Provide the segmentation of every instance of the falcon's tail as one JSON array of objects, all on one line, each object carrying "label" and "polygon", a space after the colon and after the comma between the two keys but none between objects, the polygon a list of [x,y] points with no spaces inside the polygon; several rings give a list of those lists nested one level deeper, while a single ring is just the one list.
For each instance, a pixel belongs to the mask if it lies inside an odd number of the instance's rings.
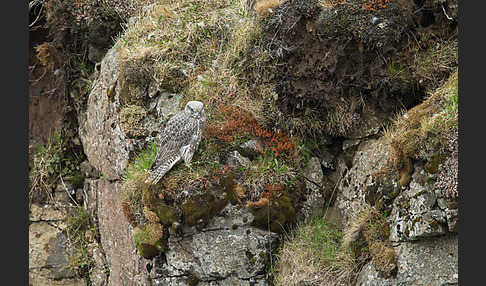
[{"label": "falcon's tail", "polygon": [[166,159],[164,163],[160,165],[153,170],[150,171],[150,177],[146,179],[145,183],[153,184],[153,185],[157,184],[160,179],[178,162],[182,159],[179,155],[177,155],[170,158]]}]

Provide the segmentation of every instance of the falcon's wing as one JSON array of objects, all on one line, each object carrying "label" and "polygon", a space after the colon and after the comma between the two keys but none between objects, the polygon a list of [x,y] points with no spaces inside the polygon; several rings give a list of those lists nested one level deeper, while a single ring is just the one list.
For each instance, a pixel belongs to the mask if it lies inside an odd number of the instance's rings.
[{"label": "falcon's wing", "polygon": [[197,131],[197,121],[193,118],[183,111],[172,117],[168,122],[163,132],[160,148],[151,167],[152,171],[158,168],[172,158],[179,155],[179,151],[182,146],[188,145],[192,136]]}]

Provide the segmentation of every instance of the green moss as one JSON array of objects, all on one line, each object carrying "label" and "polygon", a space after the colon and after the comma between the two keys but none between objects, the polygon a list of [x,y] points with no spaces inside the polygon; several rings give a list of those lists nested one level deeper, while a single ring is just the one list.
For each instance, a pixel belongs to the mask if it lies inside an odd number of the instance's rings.
[{"label": "green moss", "polygon": [[170,225],[175,222],[179,222],[179,215],[177,211],[174,207],[162,204],[160,204],[155,206],[151,209],[157,214],[162,225]]},{"label": "green moss", "polygon": [[146,259],[151,259],[158,255],[159,254],[159,250],[157,250],[156,246],[151,244],[141,243],[142,244],[137,244],[136,246],[141,256],[145,258]]},{"label": "green moss", "polygon": [[198,276],[192,275],[190,276],[189,276],[187,280],[187,284],[190,286],[195,286],[199,284],[202,280],[197,277]]},{"label": "green moss", "polygon": [[[227,205],[228,199],[226,193],[221,194],[220,198],[216,198],[214,195],[207,193],[194,198],[194,200],[190,200],[193,204],[196,203],[196,206],[192,205],[192,210],[193,208],[192,215],[185,211],[185,214],[191,216],[195,218],[203,218],[204,224],[205,226],[211,215],[216,215],[220,213],[223,208]],[[202,205],[201,211],[194,211],[194,207],[198,207]]]},{"label": "green moss", "polygon": [[189,226],[195,226],[204,227],[209,221],[211,215],[217,215],[224,209],[228,202],[237,203],[237,200],[234,183],[233,176],[231,173],[230,175],[222,178],[220,185],[215,186],[215,188],[203,194],[188,199],[182,206],[185,223]]},{"label": "green moss", "polygon": [[158,255],[160,251],[165,251],[166,243],[168,236],[161,225],[157,223],[148,223],[142,226],[137,226],[134,230],[133,237],[133,241],[139,252],[141,256],[147,259],[150,259]]},{"label": "green moss", "polygon": [[204,201],[203,196],[196,196],[187,200],[182,206],[184,217],[185,224],[189,226],[196,226],[201,219],[202,221],[202,225],[204,226],[209,222],[210,214],[211,209],[207,202]]},{"label": "green moss", "polygon": [[442,161],[444,158],[444,156],[442,155],[432,155],[429,161],[425,163],[424,168],[425,171],[431,174],[437,174],[439,165]]},{"label": "green moss", "polygon": [[272,197],[270,200],[271,204],[267,207],[255,208],[251,209],[253,215],[257,224],[261,226],[269,226],[271,231],[279,233],[285,233],[285,225],[291,223],[295,221],[295,211],[291,203],[290,199],[284,191],[277,197]]},{"label": "green moss", "polygon": [[158,251],[163,252],[167,249],[168,241],[168,236],[167,232],[164,232],[164,236],[155,243],[155,246]]}]

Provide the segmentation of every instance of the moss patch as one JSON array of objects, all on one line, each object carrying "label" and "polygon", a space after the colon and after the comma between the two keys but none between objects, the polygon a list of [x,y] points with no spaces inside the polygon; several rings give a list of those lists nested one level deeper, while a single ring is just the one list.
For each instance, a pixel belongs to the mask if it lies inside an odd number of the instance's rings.
[{"label": "moss patch", "polygon": [[429,161],[425,163],[424,168],[425,171],[431,174],[437,174],[438,172],[438,167],[439,165],[443,160],[445,156],[443,155],[439,155],[435,154],[430,157]]},{"label": "moss patch", "polygon": [[150,244],[141,243],[141,244],[136,245],[138,252],[139,250],[140,255],[146,259],[151,259],[158,255],[159,253],[159,252],[155,246]]},{"label": "moss patch", "polygon": [[171,224],[179,221],[179,214],[177,210],[173,207],[168,205],[163,204],[159,204],[159,205],[154,206],[152,210],[156,213],[162,225],[171,225]]},{"label": "moss patch", "polygon": [[201,227],[205,226],[209,221],[211,208],[206,200],[209,198],[205,195],[201,195],[197,196],[191,198],[185,202],[182,206],[184,217],[184,221],[186,225],[191,226],[195,226],[197,225]]},{"label": "moss patch", "polygon": [[197,277],[198,276],[192,275],[190,276],[189,276],[187,280],[187,284],[190,286],[195,286],[199,284],[202,280]]},{"label": "moss patch", "polygon": [[265,227],[269,227],[271,231],[279,233],[285,233],[285,226],[295,221],[295,211],[293,207],[290,199],[285,192],[283,192],[278,194],[280,195],[270,197],[269,199],[263,198],[256,202],[250,202],[246,205],[251,211],[254,216],[254,221],[257,225]]},{"label": "moss patch", "polygon": [[148,223],[143,226],[137,226],[134,230],[133,237],[133,241],[139,252],[141,256],[147,259],[151,259],[157,255],[158,255],[160,251],[164,251],[166,243],[162,241],[168,237],[164,235],[164,230],[161,224],[155,223]]},{"label": "moss patch", "polygon": [[389,277],[395,272],[397,267],[396,256],[395,251],[389,246],[383,242],[379,241],[374,243],[370,247],[370,251],[372,258],[372,264],[375,268],[381,275],[385,277]]},{"label": "moss patch", "polygon": [[199,228],[206,226],[210,219],[211,215],[215,215],[220,213],[222,209],[226,206],[228,202],[228,198],[226,194],[223,194],[220,199],[209,193],[206,193],[201,195],[196,196],[189,199],[182,205],[182,209],[184,214],[184,222],[189,226],[196,226]]},{"label": "moss patch", "polygon": [[234,181],[232,173],[231,173],[219,179],[219,184],[215,185],[204,193],[187,199],[187,201],[182,204],[182,208],[184,216],[184,222],[189,226],[196,226],[200,228],[204,227],[208,223],[211,216],[219,214],[229,202],[236,204],[238,199],[236,194]]}]

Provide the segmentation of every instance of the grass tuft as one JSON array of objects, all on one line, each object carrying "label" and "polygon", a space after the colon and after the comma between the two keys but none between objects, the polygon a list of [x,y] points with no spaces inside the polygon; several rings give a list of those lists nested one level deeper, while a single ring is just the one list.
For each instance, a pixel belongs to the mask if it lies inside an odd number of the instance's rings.
[{"label": "grass tuft", "polygon": [[52,195],[53,189],[61,177],[65,177],[73,175],[73,166],[77,164],[79,157],[75,154],[69,154],[66,146],[67,142],[58,134],[55,134],[56,142],[37,146],[37,150],[33,157],[33,162],[30,166],[29,177],[29,197],[30,203],[36,201],[53,200]]},{"label": "grass tuft", "polygon": [[390,126],[385,129],[384,138],[390,143],[390,159],[389,166],[385,167],[391,170],[396,170],[399,175],[400,186],[404,186],[408,184],[409,178],[413,169],[411,160],[430,160],[434,155],[447,154],[451,152],[450,143],[451,134],[456,134],[458,127],[458,72],[456,71],[451,75],[446,83],[436,90],[431,93],[430,97],[420,104],[407,111],[407,112],[397,116]]},{"label": "grass tuft", "polygon": [[94,243],[94,236],[96,233],[96,228],[92,223],[88,212],[83,206],[79,206],[74,209],[74,213],[68,216],[67,221],[67,233],[70,249],[68,253],[67,260],[68,261],[67,268],[71,270],[78,277],[86,277],[89,279],[90,268],[94,266],[95,263],[87,245],[93,243]]},{"label": "grass tuft", "polygon": [[275,268],[275,285],[350,285],[354,282],[357,271],[356,264],[353,257],[352,252],[341,247],[341,240],[343,236],[342,228],[330,222],[322,215],[318,215],[303,222],[296,226],[291,232],[282,248],[279,252]]},{"label": "grass tuft", "polygon": [[144,194],[150,192],[149,187],[144,183],[148,176],[148,172],[158,151],[153,142],[147,149],[141,151],[128,166],[122,177],[122,190],[120,198],[123,214],[128,221],[134,225],[144,224],[147,220],[144,215]]}]

